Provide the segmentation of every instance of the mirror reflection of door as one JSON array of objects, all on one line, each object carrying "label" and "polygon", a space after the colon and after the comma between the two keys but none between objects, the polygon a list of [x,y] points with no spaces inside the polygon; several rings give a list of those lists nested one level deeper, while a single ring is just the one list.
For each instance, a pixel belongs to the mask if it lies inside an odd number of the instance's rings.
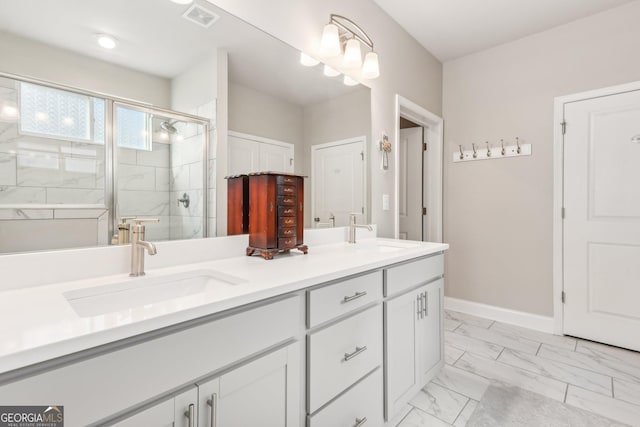
[{"label": "mirror reflection of door", "polygon": [[273,172],[294,173],[294,145],[289,143],[230,131],[228,135],[228,171],[230,176],[258,172]]},{"label": "mirror reflection of door", "polygon": [[399,147],[399,235],[400,239],[414,240],[419,241],[423,240],[423,221],[424,217],[423,206],[423,181],[424,149],[423,151],[424,128],[406,119],[401,118],[401,123]]},{"label": "mirror reflection of door", "polygon": [[312,209],[313,227],[318,228],[335,225],[339,227],[349,225],[349,214],[357,214],[356,221],[361,224],[365,217],[365,136],[357,138],[316,145],[312,146]]}]

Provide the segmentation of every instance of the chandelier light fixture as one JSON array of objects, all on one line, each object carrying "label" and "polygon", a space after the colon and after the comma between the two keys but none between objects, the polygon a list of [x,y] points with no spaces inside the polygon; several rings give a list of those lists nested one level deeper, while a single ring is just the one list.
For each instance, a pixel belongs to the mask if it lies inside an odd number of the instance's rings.
[{"label": "chandelier light fixture", "polygon": [[[380,76],[378,56],[374,49],[374,45],[372,41],[368,36],[359,26],[349,19],[339,15],[331,14],[329,23],[324,28],[320,44],[320,56],[326,58],[332,58],[342,55],[342,66],[348,70],[360,70],[363,78],[370,79],[374,79]],[[362,58],[362,47],[368,50],[364,58],[364,64]]]}]

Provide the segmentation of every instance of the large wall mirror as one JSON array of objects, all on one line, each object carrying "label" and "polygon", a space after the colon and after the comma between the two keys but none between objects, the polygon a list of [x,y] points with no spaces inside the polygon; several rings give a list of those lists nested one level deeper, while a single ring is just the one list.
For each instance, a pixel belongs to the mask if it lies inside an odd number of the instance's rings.
[{"label": "large wall mirror", "polygon": [[[203,0],[184,6],[165,0],[62,0],[54,2],[24,0],[3,4],[0,24],[0,253],[109,245],[122,217],[157,217],[161,221],[146,228],[149,239],[160,240],[212,237],[225,233],[216,212],[226,204],[223,175],[272,170],[306,175],[305,227],[345,226],[349,212],[357,212],[368,220],[368,185],[366,161],[371,140],[370,90],[362,85],[345,86],[342,76],[325,77],[322,66],[303,67],[297,50]],[[113,36],[114,49],[106,49],[98,43],[101,35]]]}]

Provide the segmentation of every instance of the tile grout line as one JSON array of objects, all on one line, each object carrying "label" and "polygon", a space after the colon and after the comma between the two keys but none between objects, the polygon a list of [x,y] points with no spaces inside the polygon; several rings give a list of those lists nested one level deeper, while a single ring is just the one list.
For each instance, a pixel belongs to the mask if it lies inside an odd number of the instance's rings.
[{"label": "tile grout line", "polygon": [[[617,378],[624,381],[629,381],[629,378],[622,378],[595,370],[593,368],[589,367],[580,366],[562,361],[560,361],[550,358],[541,355],[540,357],[546,360],[550,361],[564,364],[576,368],[582,369],[587,371],[593,373],[605,376],[609,376],[613,378]],[[589,355],[582,353],[577,353],[586,357],[590,357]],[[610,361],[616,363],[622,363],[618,362],[608,359]],[[550,345],[542,343],[542,345],[550,346]],[[634,376],[630,374],[626,374],[632,377]],[[640,381],[640,377],[638,379],[634,381]]]},{"label": "tile grout line", "polygon": [[456,421],[457,422],[461,415],[472,400],[470,397],[467,401],[461,410],[451,424],[451,425],[455,425]]}]

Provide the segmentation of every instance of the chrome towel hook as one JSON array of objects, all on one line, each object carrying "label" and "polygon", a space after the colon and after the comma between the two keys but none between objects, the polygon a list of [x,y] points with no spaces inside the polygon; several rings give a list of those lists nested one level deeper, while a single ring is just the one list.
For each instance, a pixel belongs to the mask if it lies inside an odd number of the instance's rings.
[{"label": "chrome towel hook", "polygon": [[460,157],[459,155],[460,160],[463,160],[464,158],[464,151],[463,153],[462,145],[459,145]]},{"label": "chrome towel hook", "polygon": [[486,143],[487,147],[487,157],[491,157],[491,150],[489,145],[489,141],[484,142]]},{"label": "chrome towel hook", "polygon": [[501,154],[503,157],[506,153],[506,151],[504,145],[504,141],[503,139],[499,140],[501,141]]},{"label": "chrome towel hook", "polygon": [[517,153],[517,154],[521,154],[521,148],[519,142],[519,137],[516,137]]},{"label": "chrome towel hook", "polygon": [[472,143],[473,154],[473,158],[477,158],[477,150],[475,144],[476,143]]}]

